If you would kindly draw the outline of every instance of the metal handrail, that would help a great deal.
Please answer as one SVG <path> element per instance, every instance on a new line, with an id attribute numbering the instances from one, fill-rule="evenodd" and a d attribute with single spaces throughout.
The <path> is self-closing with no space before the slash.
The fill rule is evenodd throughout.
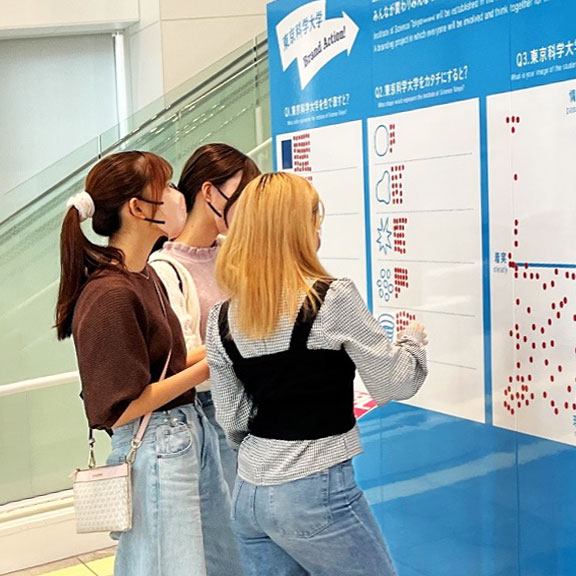
<path id="1" fill-rule="evenodd" d="M 41 194 L 31 199 L 5 218 L 0 217 L 0 224 L 5 225 L 15 218 L 31 204 L 41 198 L 45 197 L 68 181 L 81 174 L 89 168 L 96 161 L 147 129 L 152 124 L 165 115 L 171 113 L 174 108 L 200 93 L 196 100 L 190 103 L 193 104 L 199 102 L 208 94 L 231 81 L 239 74 L 248 70 L 258 63 L 258 59 L 254 58 L 243 70 L 234 70 L 240 63 L 267 46 L 267 38 L 253 42 L 251 47 L 226 65 L 182 95 L 176 98 L 159 111 L 104 149 L 100 145 L 98 155 L 85 162 L 55 183 L 50 186 Z M 219 84 L 206 92 L 201 93 L 217 79 L 221 80 Z M 267 55 L 267 51 L 262 52 L 262 56 Z M 97 136 L 99 141 L 101 136 Z"/>
<path id="2" fill-rule="evenodd" d="M 72 371 L 74 372 L 69 372 L 20 381 L 15 383 L 4 385 L 0 385 L 0 397 L 13 395 L 19 393 L 26 392 L 53 387 L 64 384 L 75 382 L 79 380 L 79 371 Z"/>
<path id="3" fill-rule="evenodd" d="M 272 143 L 272 138 L 270 137 L 257 146 L 252 150 L 247 153 L 247 155 L 251 158 L 255 155 L 257 154 L 267 147 Z"/>

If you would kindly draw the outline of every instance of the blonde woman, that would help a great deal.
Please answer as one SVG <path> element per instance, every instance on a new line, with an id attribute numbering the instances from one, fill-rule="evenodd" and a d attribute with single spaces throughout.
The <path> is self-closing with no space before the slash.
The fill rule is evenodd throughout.
<path id="1" fill-rule="evenodd" d="M 216 261 L 216 275 L 229 300 L 213 307 L 208 321 L 206 342 L 217 418 L 231 443 L 239 447 L 238 476 L 233 495 L 233 525 L 239 539 L 246 574 L 284 576 L 395 575 L 395 570 L 383 537 L 361 490 L 356 485 L 351 459 L 362 451 L 353 412 L 353 384 L 356 368 L 378 405 L 414 396 L 427 376 L 424 326 L 413 322 L 393 345 L 368 310 L 351 280 L 331 278 L 317 258 L 321 221 L 319 196 L 309 182 L 293 174 L 277 173 L 259 176 L 245 188 L 227 239 Z"/>

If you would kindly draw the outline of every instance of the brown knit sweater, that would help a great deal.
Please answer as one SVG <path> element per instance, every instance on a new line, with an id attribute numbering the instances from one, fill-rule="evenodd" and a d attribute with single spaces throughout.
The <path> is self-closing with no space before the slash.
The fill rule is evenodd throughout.
<path id="1" fill-rule="evenodd" d="M 75 308 L 72 328 L 82 386 L 84 405 L 91 428 L 110 429 L 123 413 L 132 400 L 136 399 L 147 385 L 160 379 L 171 345 L 172 354 L 166 377 L 173 375 L 186 368 L 186 349 L 179 322 L 170 306 L 162 284 L 151 268 L 147 266 L 146 273 L 150 275 L 150 280 L 137 273 L 126 273 L 106 271 L 89 280 L 82 292 Z M 168 409 L 193 401 L 196 392 L 192 389 L 159 410 Z M 152 279 L 155 278 L 164 299 L 168 317 L 165 317 Z"/>

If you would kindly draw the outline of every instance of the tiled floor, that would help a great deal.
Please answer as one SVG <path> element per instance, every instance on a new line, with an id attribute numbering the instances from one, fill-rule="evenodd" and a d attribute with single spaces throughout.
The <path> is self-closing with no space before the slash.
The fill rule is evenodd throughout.
<path id="1" fill-rule="evenodd" d="M 10 573 L 5 576 L 113 576 L 113 568 L 115 547 L 111 547 L 103 550 L 79 556 L 42 566 Z"/>

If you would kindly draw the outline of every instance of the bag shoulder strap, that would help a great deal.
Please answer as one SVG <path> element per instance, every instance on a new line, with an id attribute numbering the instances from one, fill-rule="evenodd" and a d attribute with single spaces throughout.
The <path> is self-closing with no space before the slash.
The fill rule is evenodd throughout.
<path id="1" fill-rule="evenodd" d="M 142 417 L 141 421 L 136 434 L 131 443 L 131 449 L 125 458 L 131 465 L 134 461 L 136 452 L 140 446 L 152 414 L 150 411 Z M 92 428 L 90 426 L 89 431 L 89 468 L 94 468 L 96 464 L 94 451 L 95 441 Z M 167 309 L 153 271 L 151 277 L 163 311 L 163 315 L 167 318 Z M 159 382 L 165 379 L 172 354 L 172 348 L 170 348 Z"/>
<path id="2" fill-rule="evenodd" d="M 184 295 L 184 287 L 182 277 L 179 271 L 174 263 L 167 259 L 158 257 L 154 259 L 154 262 L 161 262 L 167 264 L 171 267 L 175 274 L 177 278 L 180 292 Z"/>

